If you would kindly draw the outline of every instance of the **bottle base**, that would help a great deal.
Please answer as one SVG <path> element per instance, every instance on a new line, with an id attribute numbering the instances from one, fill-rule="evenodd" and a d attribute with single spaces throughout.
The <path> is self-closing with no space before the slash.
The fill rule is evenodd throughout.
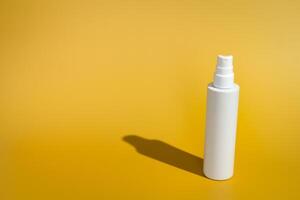
<path id="1" fill-rule="evenodd" d="M 203 172 L 206 178 L 207 177 L 209 179 L 216 181 L 225 181 L 231 179 L 233 176 L 233 174 L 232 174 L 228 176 L 216 176 L 210 175 L 210 174 L 205 172 L 204 170 Z"/>

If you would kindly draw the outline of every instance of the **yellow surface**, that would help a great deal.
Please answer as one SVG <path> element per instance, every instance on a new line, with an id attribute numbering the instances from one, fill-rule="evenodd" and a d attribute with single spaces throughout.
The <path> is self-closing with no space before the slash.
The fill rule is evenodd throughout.
<path id="1" fill-rule="evenodd" d="M 0 5 L 0 157 L 0 200 L 120 199 L 299 199 L 300 157 L 300 1 L 216 1 L 177 1 L 165 0 L 117 1 L 75 0 L 39 1 L 1 0 Z M 241 87 L 235 175 L 231 180 L 218 182 L 205 178 L 201 172 L 204 138 L 206 86 L 212 80 L 216 59 L 216 54 L 234 54 L 236 81 Z"/>

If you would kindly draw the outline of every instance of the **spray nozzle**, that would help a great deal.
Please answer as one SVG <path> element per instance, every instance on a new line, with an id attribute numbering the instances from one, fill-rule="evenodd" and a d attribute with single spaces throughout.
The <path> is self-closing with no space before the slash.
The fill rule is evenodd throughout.
<path id="1" fill-rule="evenodd" d="M 229 56 L 218 55 L 217 60 L 217 67 L 224 68 L 230 67 L 231 68 L 233 67 L 232 62 L 233 64 L 233 58 L 230 54 Z"/>

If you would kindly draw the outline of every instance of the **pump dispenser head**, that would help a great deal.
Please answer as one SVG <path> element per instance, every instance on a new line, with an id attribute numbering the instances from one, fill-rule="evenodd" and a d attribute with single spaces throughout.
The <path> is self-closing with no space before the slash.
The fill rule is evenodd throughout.
<path id="1" fill-rule="evenodd" d="M 217 60 L 217 64 L 214 79 L 213 85 L 217 88 L 231 88 L 234 86 L 234 82 L 233 63 L 233 57 L 230 55 L 226 56 L 220 55 L 218 55 Z"/>

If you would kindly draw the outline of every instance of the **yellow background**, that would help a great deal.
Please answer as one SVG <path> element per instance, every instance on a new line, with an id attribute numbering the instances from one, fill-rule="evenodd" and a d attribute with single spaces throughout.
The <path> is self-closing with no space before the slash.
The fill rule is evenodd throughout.
<path id="1" fill-rule="evenodd" d="M 277 0 L 273 1 L 223 1 L 215 0 L 199 1 L 143 0 L 139 1 L 55 0 L 42 1 L 24 0 L 0 0 L 0 188 L 0 200 L 93 199 L 294 199 L 300 198 L 299 184 L 300 174 L 300 1 Z M 201 172 L 201 164 L 203 156 L 206 92 L 207 84 L 212 81 L 217 54 L 233 54 L 236 82 L 241 86 L 235 174 L 231 180 L 218 182 L 205 178 Z"/>

